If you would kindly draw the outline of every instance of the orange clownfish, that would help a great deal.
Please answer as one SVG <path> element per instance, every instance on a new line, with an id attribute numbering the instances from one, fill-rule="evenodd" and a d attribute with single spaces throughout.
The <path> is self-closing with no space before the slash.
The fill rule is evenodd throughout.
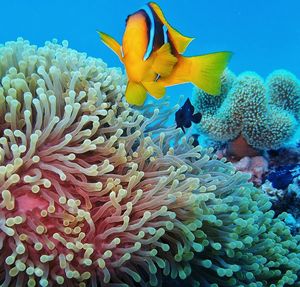
<path id="1" fill-rule="evenodd" d="M 151 2 L 146 5 L 136 12 L 128 16 L 126 22 L 126 28 L 123 36 L 122 47 L 116 40 L 104 33 L 98 32 L 102 41 L 117 54 L 121 62 L 125 65 L 128 81 L 125 96 L 128 103 L 136 105 L 142 105 L 146 99 L 147 92 L 152 96 L 158 99 L 163 97 L 165 93 L 165 87 L 183 83 L 191 82 L 198 87 L 202 89 L 207 93 L 213 95 L 219 95 L 221 83 L 220 81 L 221 75 L 227 64 L 231 55 L 231 52 L 220 52 L 191 57 L 184 57 L 182 54 L 193 39 L 189 37 L 184 36 L 172 27 L 167 21 L 161 9 L 157 4 Z"/>

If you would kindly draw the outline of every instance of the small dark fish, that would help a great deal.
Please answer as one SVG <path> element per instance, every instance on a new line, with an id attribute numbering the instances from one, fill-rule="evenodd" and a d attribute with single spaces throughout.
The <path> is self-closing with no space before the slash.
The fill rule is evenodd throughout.
<path id="1" fill-rule="evenodd" d="M 183 130 L 184 134 L 185 132 L 184 128 L 190 128 L 192 124 L 192 122 L 196 123 L 200 123 L 202 117 L 201 113 L 192 114 L 194 113 L 194 108 L 189 99 L 187 99 L 185 103 L 175 114 L 175 119 L 177 126 L 176 128 L 180 128 L 179 127 Z"/>
<path id="2" fill-rule="evenodd" d="M 292 183 L 294 178 L 298 176 L 300 173 L 299 167 L 300 165 L 298 165 L 292 164 L 294 165 L 281 166 L 275 169 L 274 171 L 270 172 L 267 178 L 272 184 L 273 187 L 277 189 L 285 189 Z"/>
<path id="3" fill-rule="evenodd" d="M 193 141 L 192 145 L 195 147 L 199 145 L 199 140 L 198 140 L 200 135 L 198 134 L 192 134 L 191 137 L 192 137 L 194 141 Z"/>

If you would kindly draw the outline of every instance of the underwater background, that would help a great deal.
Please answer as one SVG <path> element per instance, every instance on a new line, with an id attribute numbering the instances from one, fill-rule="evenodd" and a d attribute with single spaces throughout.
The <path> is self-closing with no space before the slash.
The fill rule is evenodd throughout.
<path id="1" fill-rule="evenodd" d="M 254 71 L 264 78 L 275 69 L 286 69 L 300 77 L 299 58 L 300 44 L 299 15 L 300 3 L 296 0 L 289 0 L 259 1 L 261 0 L 245 1 L 234 0 L 228 1 L 217 0 L 211 1 L 195 1 L 155 1 L 160 5 L 168 20 L 180 32 L 195 39 L 188 48 L 185 55 L 195 55 L 209 53 L 216 51 L 232 51 L 234 54 L 228 67 L 237 74 L 247 70 Z M 13 1 L 2 1 L 1 6 L 3 12 L 0 21 L 1 25 L 0 42 L 3 43 L 21 36 L 36 45 L 41 46 L 46 41 L 55 38 L 60 42 L 66 38 L 69 42 L 69 46 L 79 51 L 85 52 L 90 56 L 102 58 L 109 66 L 122 66 L 117 57 L 100 42 L 96 30 L 105 31 L 121 42 L 124 31 L 126 17 L 144 5 L 146 1 L 133 0 L 129 1 L 116 0 L 112 1 L 73 1 L 69 0 L 39 1 Z M 168 95 L 175 97 L 181 94 L 187 96 L 191 94 L 192 84 L 187 84 L 168 88 Z"/>
<path id="2" fill-rule="evenodd" d="M 145 1 L 11 1 L 1 2 L 0 61 L 0 287 L 57 287 L 137 287 L 162 286 L 225 287 L 229 286 L 266 287 L 300 286 L 300 28 L 300 2 L 296 0 L 252 1 L 155 1 L 161 8 L 170 24 L 183 34 L 195 38 L 183 55 L 192 56 L 221 51 L 232 51 L 233 55 L 221 78 L 221 93 L 214 97 L 189 83 L 168 87 L 166 97 L 158 101 L 149 96 L 143 107 L 132 106 L 124 97 L 126 88 L 125 69 L 117 56 L 100 41 L 97 30 L 105 32 L 121 42 L 125 27 L 125 18 L 145 5 Z"/>

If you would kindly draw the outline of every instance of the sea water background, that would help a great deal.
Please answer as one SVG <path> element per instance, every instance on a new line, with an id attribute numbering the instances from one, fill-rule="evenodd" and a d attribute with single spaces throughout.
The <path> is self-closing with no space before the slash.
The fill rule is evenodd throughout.
<path id="1" fill-rule="evenodd" d="M 229 66 L 236 74 L 248 70 L 254 71 L 264 77 L 274 70 L 281 68 L 289 70 L 300 77 L 300 0 L 213 0 L 169 1 L 157 0 L 169 22 L 182 33 L 196 38 L 188 48 L 185 54 L 189 56 L 224 50 L 235 52 Z M 100 42 L 96 30 L 103 31 L 111 35 L 121 42 L 127 15 L 136 11 L 147 2 L 138 0 L 127 1 L 123 0 L 100 1 L 84 0 L 47 0 L 41 1 L 34 0 L 20 1 L 15 0 L 5 1 L 1 0 L 0 30 L 0 43 L 13 40 L 20 36 L 39 46 L 43 45 L 45 41 L 57 38 L 59 42 L 65 39 L 69 41 L 69 46 L 79 51 L 85 52 L 90 56 L 102 58 L 109 66 L 122 66 L 117 57 L 104 45 Z M 191 96 L 192 90 L 192 84 L 186 84 L 167 88 L 167 94 L 171 97 L 172 102 L 176 103 L 179 95 Z"/>

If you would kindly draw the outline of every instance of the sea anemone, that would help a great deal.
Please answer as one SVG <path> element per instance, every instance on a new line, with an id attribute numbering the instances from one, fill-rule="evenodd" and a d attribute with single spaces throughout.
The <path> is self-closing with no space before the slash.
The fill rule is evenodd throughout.
<path id="1" fill-rule="evenodd" d="M 146 273 L 152 285 L 157 285 L 156 268 L 165 268 L 167 263 L 159 253 L 169 251 L 170 247 L 167 240 L 162 241 L 161 237 L 168 231 L 170 239 L 179 236 L 178 244 L 187 242 L 186 228 L 172 210 L 193 203 L 190 191 L 197 187 L 198 180 L 193 178 L 183 181 L 186 166 L 163 168 L 153 162 L 156 151 L 149 138 L 140 136 L 147 123 L 143 116 L 129 108 L 127 103 L 121 101 L 124 88 L 121 73 L 115 69 L 108 69 L 103 62 L 67 48 L 66 41 L 62 46 L 48 42 L 45 47 L 38 49 L 20 38 L 18 42 L 7 43 L 1 50 L 1 139 L 1 194 L 0 227 L 3 232 L 0 236 L 1 250 L 0 263 L 5 268 L 1 270 L 2 286 L 40 285 L 45 286 L 56 284 L 66 286 L 77 282 L 78 286 L 85 286 L 88 280 L 94 287 L 98 284 L 143 282 L 142 273 Z M 168 253 L 174 259 L 173 250 Z M 170 271 L 176 272 L 169 264 Z M 188 195 L 181 195 L 184 190 Z"/>
<path id="2" fill-rule="evenodd" d="M 48 41 L 44 47 L 38 48 L 21 39 L 0 46 L 0 122 L 0 231 L 0 287 L 17 286 L 138 286 L 159 286 L 174 279 L 190 286 L 264 286 L 283 286 L 287 283 L 297 287 L 297 274 L 300 264 L 298 238 L 293 238 L 281 219 L 273 219 L 269 201 L 260 191 L 247 182 L 247 175 L 236 173 L 232 165 L 216 158 L 212 151 L 194 147 L 184 139 L 179 141 L 180 131 L 173 128 L 166 128 L 162 125 L 164 114 L 155 109 L 152 117 L 148 117 L 128 106 L 123 97 L 124 88 L 122 75 L 119 70 L 107 68 L 103 62 L 68 48 L 65 41 L 62 46 Z"/>

